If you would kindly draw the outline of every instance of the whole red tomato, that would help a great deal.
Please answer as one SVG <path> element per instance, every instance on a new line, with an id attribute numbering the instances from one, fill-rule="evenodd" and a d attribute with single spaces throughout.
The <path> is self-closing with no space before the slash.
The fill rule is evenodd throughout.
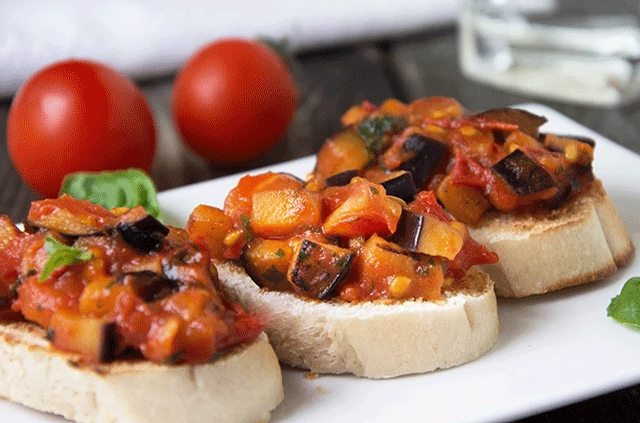
<path id="1" fill-rule="evenodd" d="M 56 197 L 63 177 L 70 172 L 112 170 L 135 167 L 151 172 L 156 144 L 154 122 L 150 109 L 142 93 L 129 78 L 102 64 L 86 60 L 68 60 L 49 65 L 31 76 L 16 93 L 9 110 L 7 132 L 7 145 L 10 157 L 19 174 L 28 186 L 41 195 L 47 197 Z"/>
<path id="2" fill-rule="evenodd" d="M 183 139 L 196 153 L 218 165 L 231 165 L 243 163 L 260 156 L 278 142 L 289 125 L 297 104 L 297 89 L 293 76 L 283 61 L 272 49 L 257 41 L 228 37 L 206 45 L 187 60 L 177 75 L 174 83 L 172 101 L 174 119 Z"/>

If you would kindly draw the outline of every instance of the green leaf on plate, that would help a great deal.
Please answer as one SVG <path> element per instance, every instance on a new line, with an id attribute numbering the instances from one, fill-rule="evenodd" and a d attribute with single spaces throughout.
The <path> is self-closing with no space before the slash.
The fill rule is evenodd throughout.
<path id="1" fill-rule="evenodd" d="M 86 251 L 83 251 L 74 247 L 68 246 L 60 242 L 51 236 L 47 236 L 44 241 L 45 248 L 48 258 L 42 270 L 39 281 L 45 281 L 57 267 L 75 264 L 89 260 L 93 257 L 91 253 Z"/>
<path id="2" fill-rule="evenodd" d="M 160 211 L 157 199 L 156 190 L 152 180 L 145 172 L 139 169 L 132 168 L 126 170 L 95 172 L 80 172 L 67 175 L 61 185 L 60 195 L 67 194 L 77 199 L 86 200 L 109 209 L 120 207 L 131 208 L 141 204 L 151 216 L 160 219 Z"/>
<path id="3" fill-rule="evenodd" d="M 625 283 L 620 294 L 612 299 L 607 309 L 607 316 L 611 317 L 621 323 L 640 328 L 640 277 L 633 277 Z"/>

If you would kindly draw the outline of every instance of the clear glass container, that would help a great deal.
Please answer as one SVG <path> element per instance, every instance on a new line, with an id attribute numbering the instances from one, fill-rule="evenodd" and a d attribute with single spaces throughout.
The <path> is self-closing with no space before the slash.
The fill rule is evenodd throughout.
<path id="1" fill-rule="evenodd" d="M 607 107 L 614 107 L 640 99 L 640 26 L 638 20 L 638 6 L 635 2 L 546 0 L 523 1 L 493 0 L 469 0 L 464 5 L 458 21 L 459 59 L 463 74 L 473 80 L 508 90 L 553 100 Z"/>

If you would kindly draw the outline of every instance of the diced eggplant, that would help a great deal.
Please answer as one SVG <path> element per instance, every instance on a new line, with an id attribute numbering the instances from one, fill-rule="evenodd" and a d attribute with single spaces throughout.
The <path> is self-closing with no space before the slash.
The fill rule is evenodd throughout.
<path id="1" fill-rule="evenodd" d="M 164 225 L 152 216 L 145 212 L 143 213 L 136 210 L 136 208 L 125 214 L 117 225 L 116 229 L 122 236 L 125 241 L 133 247 L 145 252 L 151 252 L 158 251 L 164 238 L 169 232 L 169 228 Z"/>
<path id="2" fill-rule="evenodd" d="M 257 237 L 244 245 L 241 253 L 240 258 L 242 264 L 247 273 L 258 286 L 271 290 L 278 291 L 290 291 L 291 287 L 287 280 L 287 272 L 292 259 L 293 253 L 288 241 L 284 240 L 274 240 Z"/>
<path id="3" fill-rule="evenodd" d="M 504 180 L 517 194 L 522 195 L 532 194 L 538 192 L 554 187 L 556 184 L 552 176 L 536 162 L 519 149 L 517 149 L 492 166 L 492 170 Z"/>
<path id="4" fill-rule="evenodd" d="M 595 141 L 586 137 L 566 136 L 560 136 L 553 134 L 544 134 L 541 138 L 545 148 L 551 151 L 561 153 L 571 166 L 580 173 L 585 173 L 585 171 L 591 171 L 591 167 L 594 155 Z"/>
<path id="5" fill-rule="evenodd" d="M 475 119 L 502 122 L 517 125 L 519 130 L 532 137 L 538 139 L 538 128 L 548 121 L 546 118 L 529 112 L 525 110 L 514 108 L 497 108 L 484 111 L 476 114 L 471 117 Z M 494 133 L 500 134 L 502 139 L 506 138 L 508 131 L 502 131 L 499 129 L 494 129 Z"/>
<path id="6" fill-rule="evenodd" d="M 309 298 L 320 299 L 327 298 L 333 291 L 347 276 L 355 257 L 355 253 L 350 250 L 327 244 L 318 243 L 304 239 L 301 244 L 299 251 L 294 257 L 288 272 L 288 279 L 296 292 Z"/>
<path id="7" fill-rule="evenodd" d="M 558 208 L 564 204 L 571 194 L 573 190 L 571 183 L 568 182 L 559 187 L 557 194 L 543 202 L 543 206 L 549 209 L 554 209 Z"/>
<path id="8" fill-rule="evenodd" d="M 592 138 L 584 136 L 574 135 L 570 135 L 552 134 L 554 135 L 558 138 L 565 139 L 571 139 L 587 144 L 592 147 L 595 147 L 596 143 L 596 141 Z M 543 144 L 548 134 L 547 133 L 543 133 L 539 135 Z"/>
<path id="9" fill-rule="evenodd" d="M 388 293 L 391 298 L 421 298 L 427 300 L 438 300 L 441 296 L 441 289 L 444 278 L 443 259 L 418 252 L 406 250 L 393 243 L 374 235 L 369 238 L 358 254 L 357 260 L 358 277 L 360 281 L 366 281 L 370 287 L 369 293 L 375 295 L 375 291 Z"/>
<path id="10" fill-rule="evenodd" d="M 398 222 L 397 228 L 394 234 L 388 240 L 410 251 L 416 251 L 419 244 L 421 234 L 424 220 L 424 215 L 410 211 L 406 209 L 403 209 L 401 216 Z"/>
<path id="11" fill-rule="evenodd" d="M 349 170 L 338 173 L 329 177 L 325 181 L 328 186 L 343 186 L 348 185 L 353 178 L 359 175 L 359 171 L 355 169 L 353 170 Z"/>
<path id="12" fill-rule="evenodd" d="M 423 188 L 446 157 L 449 147 L 445 144 L 439 141 L 420 134 L 413 134 L 408 136 L 402 147 L 407 151 L 415 154 L 413 158 L 403 163 L 399 169 L 409 171 L 413 177 L 414 184 L 418 189 Z"/>
<path id="13" fill-rule="evenodd" d="M 117 326 L 115 322 L 104 322 L 100 334 L 99 362 L 111 362 L 117 357 L 118 343 Z"/>
<path id="14" fill-rule="evenodd" d="M 380 184 L 385 188 L 387 195 L 398 197 L 408 203 L 412 201 L 418 192 L 412 174 L 407 171 L 402 171 L 394 175 Z"/>
<path id="15" fill-rule="evenodd" d="M 56 312 L 51 319 L 50 326 L 45 336 L 53 345 L 64 345 L 64 349 L 79 353 L 92 362 L 111 362 L 117 357 L 119 343 L 116 323 L 99 318 L 82 317 L 78 314 L 65 312 Z"/>
<path id="16" fill-rule="evenodd" d="M 138 272 L 133 272 L 122 275 L 121 283 L 126 286 L 130 286 L 139 298 L 148 303 L 154 302 L 164 298 L 180 289 L 180 284 L 178 281 L 168 278 L 164 275 L 149 271 L 142 271 Z"/>
<path id="17" fill-rule="evenodd" d="M 352 127 L 340 132 L 326 141 L 317 153 L 314 174 L 322 179 L 324 179 L 341 172 L 354 169 L 362 170 L 371 162 L 372 158 L 365 142 L 358 133 L 355 127 Z"/>
<path id="18" fill-rule="evenodd" d="M 25 232 L 30 233 L 34 233 L 42 229 L 55 231 L 64 236 L 75 238 L 81 236 L 104 235 L 110 228 L 103 227 L 98 225 L 94 225 L 83 222 L 81 218 L 78 218 L 65 209 L 60 209 L 35 221 L 26 219 L 23 223 Z"/>
<path id="19" fill-rule="evenodd" d="M 406 250 L 419 253 L 435 256 L 445 257 L 451 260 L 455 257 L 462 247 L 464 239 L 461 233 L 451 225 L 438 219 L 433 216 L 416 213 L 404 209 L 400 219 L 395 233 L 390 237 L 389 241 L 394 243 Z"/>

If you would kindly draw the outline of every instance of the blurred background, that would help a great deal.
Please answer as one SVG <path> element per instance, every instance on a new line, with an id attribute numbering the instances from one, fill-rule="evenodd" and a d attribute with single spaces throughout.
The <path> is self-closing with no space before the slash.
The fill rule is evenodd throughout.
<path id="1" fill-rule="evenodd" d="M 460 0 L 398 0 L 362 1 L 238 0 L 231 2 L 196 0 L 107 0 L 91 2 L 76 0 L 43 1 L 4 0 L 0 20 L 0 178 L 2 185 L 0 212 L 18 220 L 24 218 L 30 200 L 38 198 L 17 176 L 6 151 L 6 118 L 13 94 L 30 75 L 52 62 L 72 57 L 96 59 L 132 77 L 142 89 L 153 110 L 156 126 L 158 147 L 152 175 L 159 189 L 164 190 L 226 174 L 313 154 L 327 137 L 339 128 L 339 117 L 353 104 L 368 100 L 376 104 L 391 96 L 407 102 L 420 97 L 436 95 L 456 97 L 467 108 L 477 110 L 535 101 L 549 105 L 621 144 L 636 148 L 640 118 L 633 101 L 606 107 L 556 99 L 517 90 L 463 71 L 459 54 L 459 19 L 463 10 L 479 7 L 498 17 L 513 17 L 513 10 L 536 13 L 560 10 L 580 14 L 622 14 L 637 22 L 638 8 L 636 2 L 601 2 L 593 0 L 543 0 L 512 2 L 485 0 L 471 3 Z M 170 99 L 173 80 L 184 61 L 205 43 L 226 36 L 261 37 L 283 44 L 288 52 L 299 91 L 298 108 L 286 136 L 263 157 L 236 168 L 217 169 L 184 147 L 171 118 Z M 492 74 L 484 69 L 480 76 Z"/>
<path id="2" fill-rule="evenodd" d="M 505 77 L 517 58 L 514 54 L 504 59 L 505 48 L 511 48 L 504 39 L 481 39 L 468 27 L 460 28 L 459 22 L 465 11 L 517 24 L 509 32 L 516 34 L 523 17 L 556 10 L 584 16 L 623 15 L 626 34 L 640 43 L 637 31 L 638 3 L 634 1 L 552 0 L 528 2 L 439 0 L 404 0 L 354 1 L 324 0 L 247 0 L 221 1 L 189 0 L 109 0 L 87 2 L 78 0 L 3 0 L 0 15 L 0 214 L 7 214 L 17 222 L 25 218 L 30 202 L 39 197 L 21 181 L 9 158 L 6 143 L 7 116 L 14 93 L 30 75 L 47 64 L 71 57 L 98 59 L 132 77 L 147 98 L 155 118 L 158 146 L 151 177 L 161 191 L 232 173 L 253 169 L 315 153 L 326 139 L 340 127 L 340 116 L 352 105 L 367 100 L 377 105 L 390 96 L 406 102 L 425 96 L 453 96 L 469 109 L 476 110 L 534 102 L 545 104 L 622 145 L 639 152 L 640 111 L 635 85 L 639 56 L 610 53 L 625 62 L 626 85 L 609 84 L 617 95 L 607 104 L 597 103 L 600 94 L 571 99 L 530 89 L 533 76 Z M 217 168 L 185 147 L 171 118 L 170 96 L 176 72 L 190 55 L 207 42 L 224 36 L 265 37 L 286 46 L 299 92 L 298 107 L 286 135 L 261 158 L 230 168 Z M 604 422 L 636 421 L 640 404 L 640 390 L 635 387 L 523 420 L 529 422 L 599 421 Z M 463 48 L 489 59 L 492 67 L 474 73 L 475 65 L 465 69 L 461 54 Z M 471 41 L 463 45 L 462 31 L 470 31 Z M 549 45 L 526 47 L 539 52 Z M 590 75 L 579 72 L 581 82 Z"/>

